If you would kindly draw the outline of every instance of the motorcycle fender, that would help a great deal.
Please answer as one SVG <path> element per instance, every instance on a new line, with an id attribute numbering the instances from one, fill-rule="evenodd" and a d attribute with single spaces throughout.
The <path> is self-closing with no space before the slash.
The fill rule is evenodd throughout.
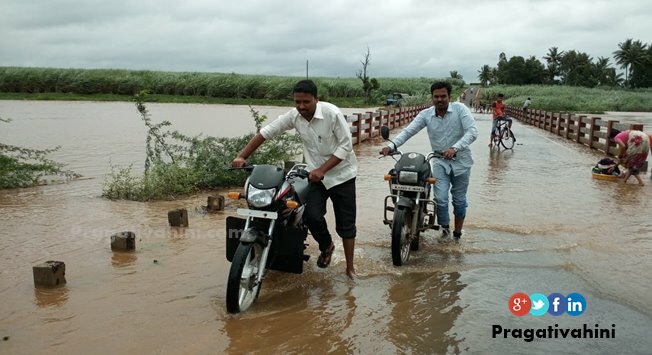
<path id="1" fill-rule="evenodd" d="M 267 246 L 268 238 L 261 232 L 257 230 L 253 229 L 248 229 L 243 232 L 240 238 L 240 242 L 245 244 L 249 243 L 253 243 L 255 242 L 259 244 L 264 247 Z"/>
<path id="2" fill-rule="evenodd" d="M 400 207 L 408 208 L 412 209 L 413 208 L 415 204 L 414 200 L 413 200 L 409 198 L 400 197 L 397 203 L 397 206 Z"/>

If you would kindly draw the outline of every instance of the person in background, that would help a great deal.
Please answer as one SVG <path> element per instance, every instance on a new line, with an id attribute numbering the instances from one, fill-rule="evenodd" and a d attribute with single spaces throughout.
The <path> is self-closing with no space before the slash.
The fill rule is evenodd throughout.
<path id="1" fill-rule="evenodd" d="M 651 142 L 652 138 L 642 131 L 632 130 L 619 131 L 615 129 L 612 129 L 610 135 L 619 148 L 620 164 L 624 166 L 627 169 L 624 174 L 624 182 L 626 183 L 630 176 L 634 176 L 637 180 L 640 186 L 644 186 L 643 182 L 639 175 L 640 170 L 647 159 L 648 153 L 651 147 Z"/>
<path id="2" fill-rule="evenodd" d="M 232 162 L 232 167 L 241 167 L 246 163 L 246 159 L 267 139 L 271 139 L 290 129 L 295 129 L 303 141 L 304 153 L 310 184 L 306 199 L 306 208 L 304 212 L 304 222 L 319 245 L 321 253 L 317 261 L 317 267 L 324 268 L 329 265 L 335 247 L 325 219 L 327 198 L 333 203 L 337 234 L 342 238 L 346 263 L 346 273 L 350 278 L 354 278 L 355 272 L 353 261 L 356 232 L 356 189 L 357 161 L 352 145 L 352 139 L 349 125 L 339 108 L 332 104 L 318 100 L 318 92 L 315 83 L 310 80 L 301 80 L 294 86 L 293 93 L 295 108 L 288 112 L 261 129 Z"/>
<path id="3" fill-rule="evenodd" d="M 478 134 L 475 121 L 468 107 L 462 103 L 456 102 L 449 102 L 452 89 L 451 83 L 445 82 L 437 82 L 431 85 L 431 90 L 433 106 L 420 112 L 415 118 L 393 141 L 392 145 L 383 148 L 382 153 L 384 157 L 404 143 L 410 138 L 426 127 L 432 150 L 442 152 L 445 158 L 436 158 L 431 161 L 432 176 L 436 178 L 434 189 L 434 197 L 437 208 L 437 221 L 442 230 L 442 240 L 448 239 L 450 235 L 449 192 L 452 197 L 453 212 L 455 217 L 453 236 L 457 241 L 461 236 L 468 205 L 466 196 L 469 185 L 470 174 L 473 163 L 470 146 L 477 138 Z"/>
<path id="4" fill-rule="evenodd" d="M 526 113 L 528 112 L 530 104 L 531 104 L 531 99 L 529 96 L 525 101 L 522 108 L 523 112 Z"/>
<path id="5" fill-rule="evenodd" d="M 490 148 L 493 146 L 493 142 L 496 136 L 495 133 L 498 120 L 507 120 L 510 131 L 512 126 L 512 121 L 511 117 L 507 116 L 505 113 L 504 94 L 500 93 L 497 95 L 497 99 L 492 105 L 492 115 L 493 119 L 491 131 L 490 141 L 488 145 Z"/>

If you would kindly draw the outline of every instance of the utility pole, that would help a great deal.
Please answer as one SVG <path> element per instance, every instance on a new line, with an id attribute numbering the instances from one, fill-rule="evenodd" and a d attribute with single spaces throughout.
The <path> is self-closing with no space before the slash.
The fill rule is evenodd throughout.
<path id="1" fill-rule="evenodd" d="M 309 65 L 308 60 L 306 60 L 306 77 L 308 80 L 309 76 L 308 71 Z"/>

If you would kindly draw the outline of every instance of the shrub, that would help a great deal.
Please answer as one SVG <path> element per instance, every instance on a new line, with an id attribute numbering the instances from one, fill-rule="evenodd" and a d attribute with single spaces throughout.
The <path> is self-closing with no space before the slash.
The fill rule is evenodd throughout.
<path id="1" fill-rule="evenodd" d="M 64 164 L 56 162 L 47 158 L 47 155 L 61 148 L 57 147 L 51 149 L 39 150 L 26 148 L 0 143 L 0 189 L 3 189 L 34 186 L 40 184 L 45 176 L 59 176 L 69 179 L 81 176 L 69 170 L 64 170 Z M 11 120 L 0 118 L 0 122 L 7 123 Z"/>
<path id="2" fill-rule="evenodd" d="M 135 200 L 140 201 L 173 199 L 177 196 L 187 194 L 200 189 L 206 189 L 243 184 L 247 176 L 245 171 L 228 171 L 232 160 L 244 147 L 253 136 L 254 133 L 235 138 L 187 136 L 175 131 L 163 130 L 171 124 L 167 121 L 156 124 L 152 123 L 144 101 L 145 93 L 135 96 L 136 106 L 148 130 L 146 141 L 146 152 L 145 169 L 142 176 L 134 176 L 133 167 L 121 168 L 113 166 L 104 186 L 102 194 L 105 198 Z M 247 160 L 253 164 L 280 164 L 284 161 L 293 159 L 300 152 L 301 144 L 299 136 L 286 134 L 267 141 Z M 258 131 L 267 117 L 250 108 Z"/>

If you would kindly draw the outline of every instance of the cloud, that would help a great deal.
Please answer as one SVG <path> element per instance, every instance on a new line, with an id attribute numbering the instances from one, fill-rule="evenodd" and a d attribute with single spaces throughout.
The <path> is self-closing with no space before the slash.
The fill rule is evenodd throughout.
<path id="1" fill-rule="evenodd" d="M 553 45 L 562 50 L 582 50 L 595 58 L 602 56 L 611 58 L 619 43 L 629 38 L 650 42 L 652 9 L 645 0 L 631 0 L 626 3 L 601 0 L 576 0 L 571 2 L 559 0 L 497 0 L 490 2 L 476 0 L 408 1 L 334 0 L 327 2 L 295 1 L 227 1 L 189 0 L 182 2 L 167 0 L 156 1 L 40 0 L 4 0 L 0 6 L 0 66 L 21 66 L 142 69 L 178 71 L 204 71 L 303 76 L 307 59 L 312 76 L 353 77 L 368 46 L 371 52 L 370 75 L 374 77 L 444 77 L 454 70 L 460 72 L 467 82 L 476 81 L 478 69 L 485 64 L 495 66 L 499 54 L 543 57 Z"/>

